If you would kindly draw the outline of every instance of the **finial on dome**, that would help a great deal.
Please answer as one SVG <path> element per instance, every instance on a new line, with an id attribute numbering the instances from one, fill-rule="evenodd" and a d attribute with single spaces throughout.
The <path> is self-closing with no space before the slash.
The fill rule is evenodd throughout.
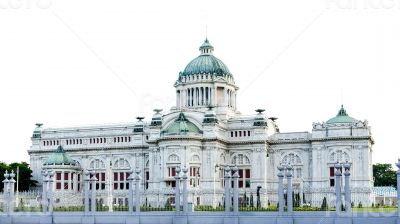
<path id="1" fill-rule="evenodd" d="M 209 55 L 213 53 L 214 48 L 209 42 L 208 38 L 206 37 L 205 41 L 204 42 L 200 47 L 199 49 L 202 56 L 203 55 Z"/>
<path id="2" fill-rule="evenodd" d="M 343 104 L 342 104 L 340 109 L 337 115 L 338 116 L 348 116 L 348 115 L 345 109 L 344 108 Z"/>

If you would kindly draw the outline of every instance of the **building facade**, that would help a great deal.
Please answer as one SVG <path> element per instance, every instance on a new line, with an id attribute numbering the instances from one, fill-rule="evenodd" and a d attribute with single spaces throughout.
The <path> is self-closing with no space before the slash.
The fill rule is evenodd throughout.
<path id="1" fill-rule="evenodd" d="M 32 145 L 28 151 L 34 179 L 42 181 L 42 170 L 46 169 L 55 171 L 56 205 L 81 203 L 82 195 L 82 170 L 95 170 L 98 181 L 96 185 L 98 203 L 106 206 L 126 204 L 129 185 L 127 179 L 130 171 L 139 169 L 142 175 L 141 188 L 143 205 L 159 207 L 174 203 L 175 174 L 177 166 L 188 168 L 189 201 L 197 205 L 223 206 L 223 182 L 224 168 L 236 164 L 239 169 L 239 182 L 240 204 L 248 203 L 251 196 L 255 198 L 258 188 L 262 206 L 266 206 L 277 203 L 277 165 L 291 163 L 294 169 L 294 191 L 299 204 L 309 204 L 313 206 L 320 206 L 325 196 L 332 207 L 335 203 L 334 190 L 335 182 L 333 165 L 338 161 L 343 163 L 347 160 L 352 164 L 351 179 L 352 201 L 357 204 L 371 205 L 373 181 L 372 172 L 372 149 L 373 141 L 367 121 L 361 121 L 350 117 L 342 106 L 336 116 L 325 122 L 313 123 L 311 132 L 280 132 L 275 118 L 267 116 L 264 110 L 259 109 L 255 115 L 243 115 L 237 110 L 236 97 L 239 89 L 228 67 L 213 54 L 214 49 L 207 39 L 199 48 L 201 54 L 191 61 L 179 75 L 175 83 L 176 93 L 176 104 L 166 113 L 156 109 L 151 121 L 145 122 L 140 116 L 136 122 L 121 124 L 58 128 L 45 128 L 38 123 L 32 137 Z"/>

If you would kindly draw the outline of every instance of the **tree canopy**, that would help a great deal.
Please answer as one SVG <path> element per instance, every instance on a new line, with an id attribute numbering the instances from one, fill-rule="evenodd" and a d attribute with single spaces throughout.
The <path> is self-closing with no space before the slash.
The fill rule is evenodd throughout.
<path id="1" fill-rule="evenodd" d="M 3 163 L 5 162 L 0 162 L 0 173 L 1 181 L 5 180 L 4 179 L 4 174 L 6 170 L 10 173 L 12 171 L 17 172 L 17 168 L 19 167 L 19 173 L 18 180 L 19 184 L 18 189 L 20 191 L 26 191 L 30 189 L 30 187 L 32 187 L 36 186 L 37 182 L 37 181 L 32 179 L 32 171 L 29 166 L 30 165 L 25 162 L 17 163 L 16 162 L 9 164 Z M 4 184 L 0 184 L 0 191 L 3 191 Z M 15 176 L 15 180 L 17 181 L 17 176 Z M 16 189 L 16 184 L 15 187 Z"/>
<path id="2" fill-rule="evenodd" d="M 391 164 L 379 164 L 379 163 L 373 165 L 373 172 L 374 182 L 374 186 L 390 186 L 397 187 L 396 172 L 393 168 Z"/>

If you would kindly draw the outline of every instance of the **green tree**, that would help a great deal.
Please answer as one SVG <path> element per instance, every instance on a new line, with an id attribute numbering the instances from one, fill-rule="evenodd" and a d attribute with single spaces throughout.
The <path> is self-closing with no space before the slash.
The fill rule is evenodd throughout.
<path id="1" fill-rule="evenodd" d="M 327 211 L 328 210 L 328 206 L 326 197 L 324 197 L 321 205 L 321 210 L 323 211 Z"/>
<path id="2" fill-rule="evenodd" d="M 396 187 L 397 183 L 396 178 L 396 171 L 394 171 L 392 165 L 390 164 L 379 164 L 379 163 L 373 165 L 373 172 L 374 182 L 374 186 L 391 186 Z"/>
<path id="3" fill-rule="evenodd" d="M 32 187 L 36 186 L 37 182 L 38 181 L 33 180 L 32 177 L 32 171 L 29 166 L 30 165 L 25 162 L 17 163 L 12 163 L 8 165 L 6 163 L 0 162 L 0 174 L 1 182 L 4 178 L 4 174 L 6 170 L 9 172 L 14 171 L 15 174 L 17 171 L 18 166 L 19 168 L 19 175 L 18 179 L 19 185 L 19 191 L 26 191 L 30 189 L 30 187 Z M 2 191 L 4 186 L 3 184 L 0 184 L 0 190 Z M 15 180 L 17 180 L 17 176 L 16 175 Z"/>

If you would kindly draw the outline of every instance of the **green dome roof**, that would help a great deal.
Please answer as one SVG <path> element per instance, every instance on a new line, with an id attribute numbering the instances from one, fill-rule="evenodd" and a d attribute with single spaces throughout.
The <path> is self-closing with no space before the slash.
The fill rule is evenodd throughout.
<path id="1" fill-rule="evenodd" d="M 214 74 L 218 76 L 227 75 L 231 75 L 231 74 L 228 68 L 221 60 L 216 57 L 212 55 L 213 49 L 214 49 L 207 39 L 206 39 L 204 43 L 200 46 L 201 55 L 194 59 L 185 67 L 184 71 L 180 73 L 180 76 L 185 76 L 199 74 Z"/>
<path id="2" fill-rule="evenodd" d="M 162 132 L 165 134 L 176 134 L 193 133 L 197 133 L 199 134 L 203 132 L 194 124 L 186 119 L 183 113 L 180 113 L 179 117 Z"/>
<path id="3" fill-rule="evenodd" d="M 76 163 L 70 156 L 66 154 L 62 146 L 58 146 L 58 147 L 54 153 L 50 155 L 46 161 L 43 165 L 76 165 Z"/>
<path id="4" fill-rule="evenodd" d="M 352 123 L 356 120 L 348 115 L 342 104 L 341 108 L 338 113 L 336 117 L 332 118 L 327 121 L 327 124 L 340 123 Z"/>

